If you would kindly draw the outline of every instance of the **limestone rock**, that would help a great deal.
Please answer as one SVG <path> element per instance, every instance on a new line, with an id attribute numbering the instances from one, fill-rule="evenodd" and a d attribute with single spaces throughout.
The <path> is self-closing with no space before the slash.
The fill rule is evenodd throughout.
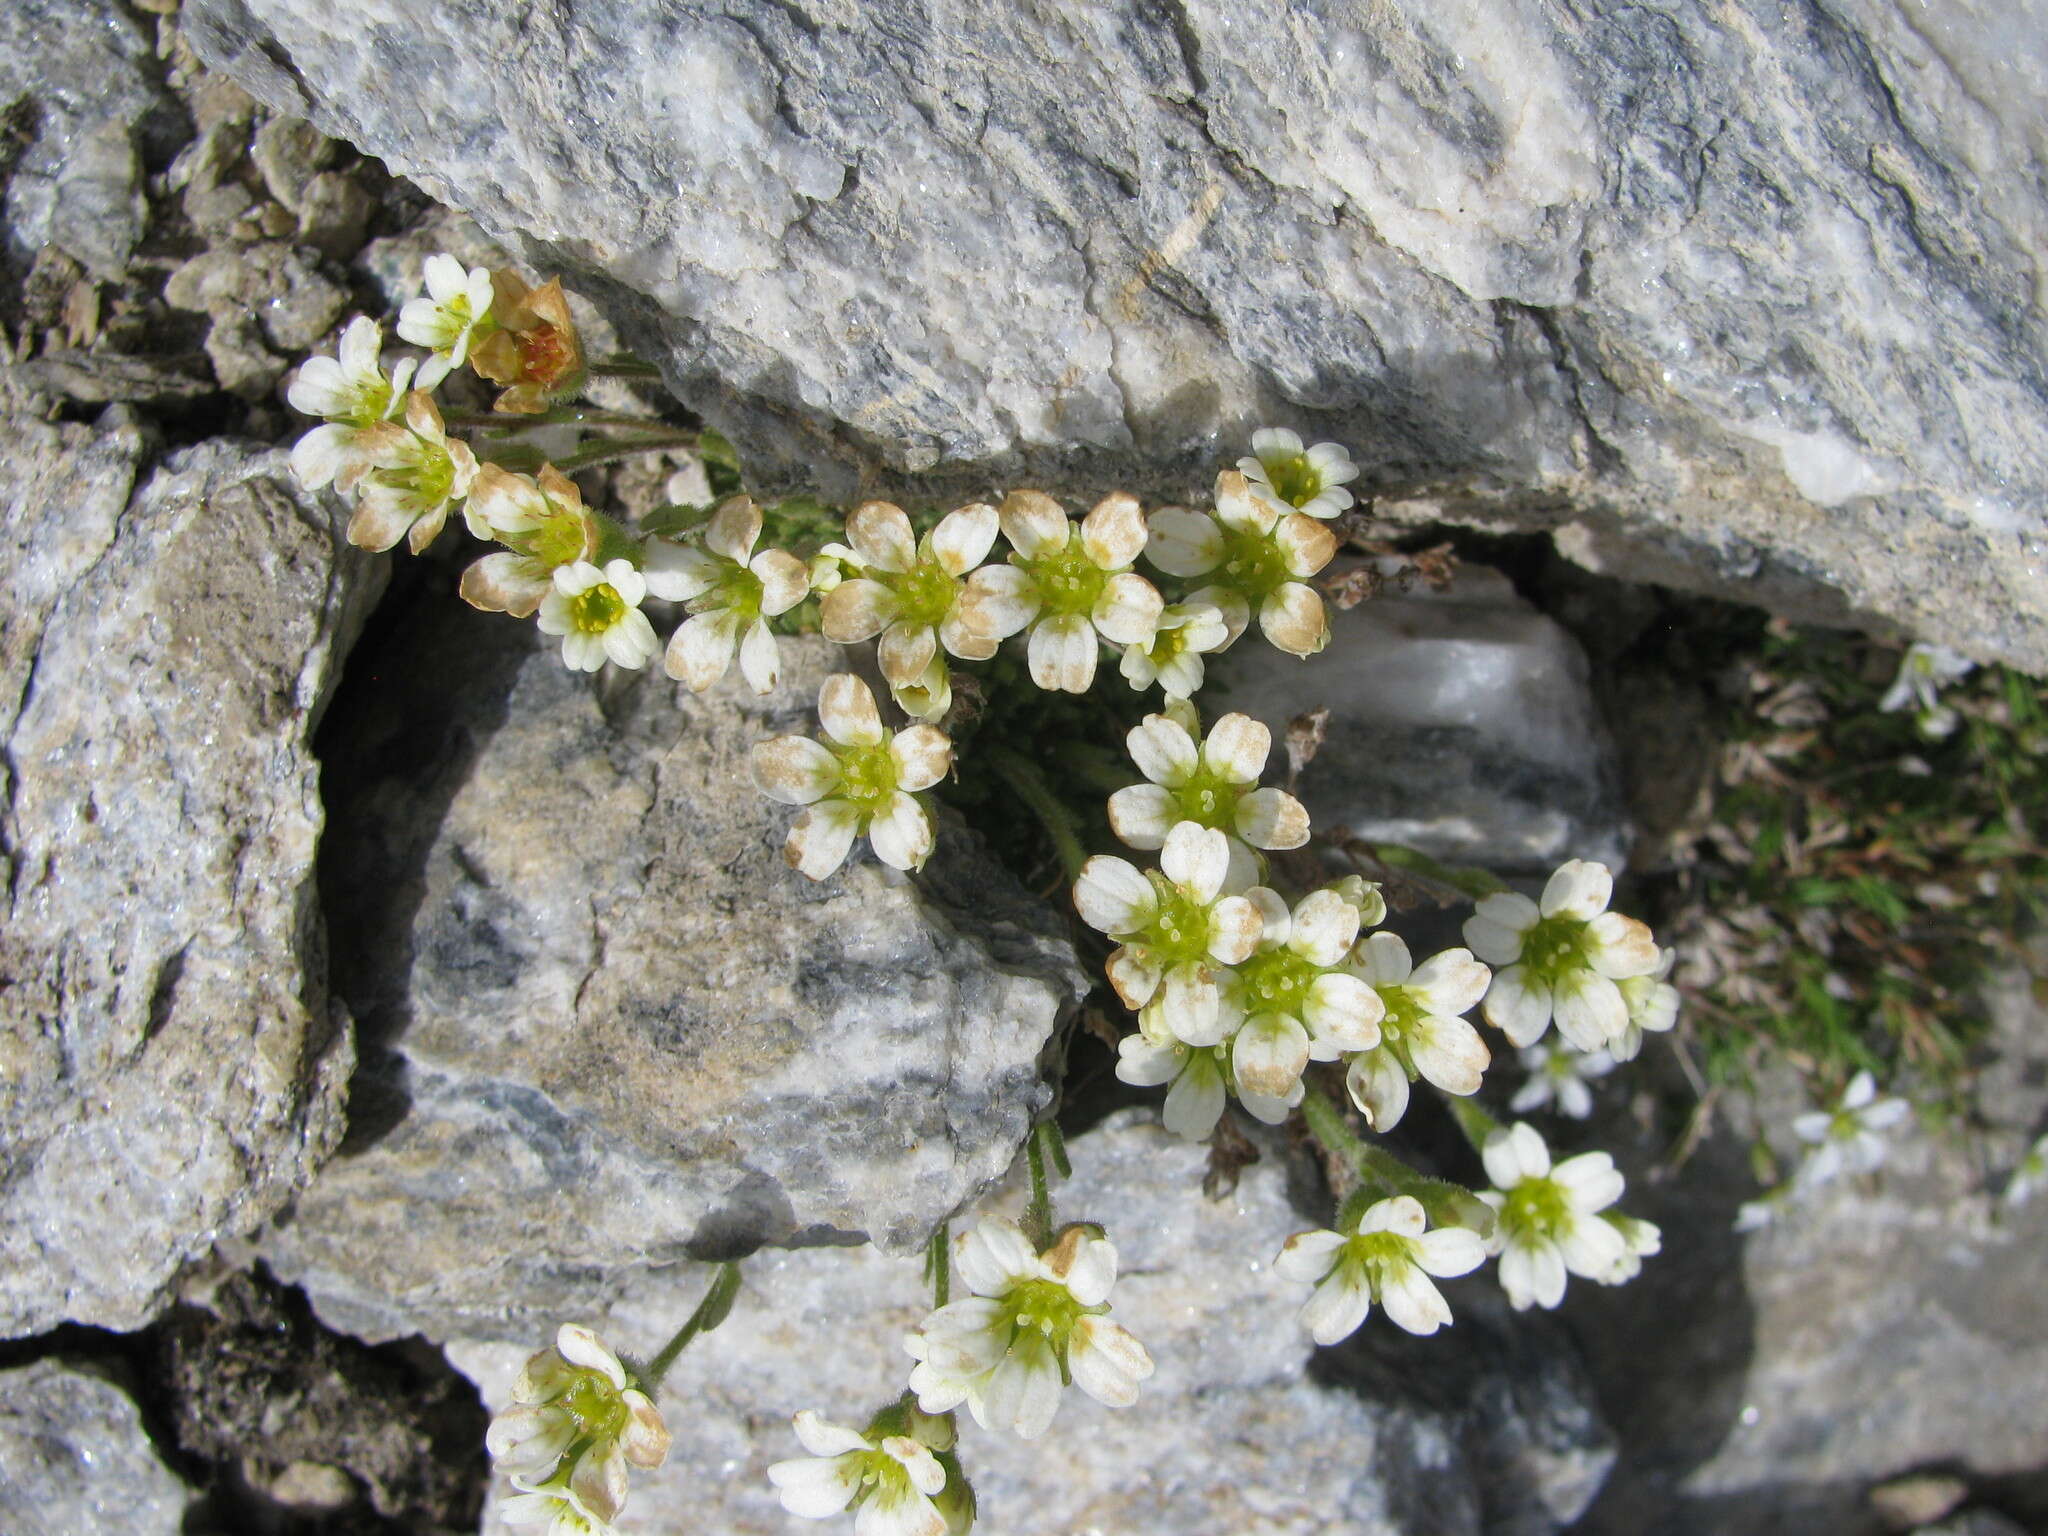
<path id="1" fill-rule="evenodd" d="M 303 1285 L 328 1323 L 367 1337 L 459 1335 L 510 1321 L 522 1335 L 567 1312 L 599 1309 L 650 1268 L 777 1243 L 876 1241 L 903 1252 L 1007 1166 L 1046 1097 L 1038 1056 L 1081 985 L 1059 918 L 1013 883 L 954 826 L 915 885 L 865 858 L 819 885 L 787 869 L 780 849 L 791 815 L 754 790 L 747 757 L 755 741 L 812 727 L 817 688 L 838 652 L 821 641 L 785 643 L 784 687 L 764 703 L 731 681 L 699 700 L 655 672 L 591 684 L 526 626 L 442 600 L 364 666 L 376 697 L 345 728 L 360 766 L 338 809 L 328 889 L 340 956 L 362 957 L 341 984 L 362 1018 L 366 1065 L 356 1084 L 351 1143 L 265 1247 L 279 1273 Z"/>
<path id="2" fill-rule="evenodd" d="M 179 1536 L 193 1494 L 158 1458 L 133 1401 L 118 1387 L 98 1374 L 52 1358 L 0 1373 L 0 1485 L 7 1489 L 8 1529 L 20 1536 L 79 1536 L 83 1533 L 119 1531 L 137 1536 Z"/>
<path id="3" fill-rule="evenodd" d="M 1284 772 L 1288 721 L 1317 706 L 1331 709 L 1324 746 L 1303 771 L 1297 790 L 1318 829 L 1346 825 L 1360 837 L 1409 845 L 1441 859 L 1530 875 L 1546 874 L 1567 857 L 1595 858 L 1619 868 L 1626 850 L 1626 820 L 1613 748 L 1590 691 L 1586 659 L 1571 635 L 1519 598 L 1498 571 L 1467 564 L 1446 592 L 1386 593 L 1350 609 L 1331 611 L 1332 639 L 1326 652 L 1306 664 L 1265 644 L 1255 628 L 1212 666 L 1216 689 L 1201 695 L 1205 720 L 1232 708 L 1264 720 L 1273 731 L 1272 769 Z"/>
<path id="4" fill-rule="evenodd" d="M 0 106 L 7 142 L 0 150 L 0 257 L 25 268 L 41 246 L 55 242 L 102 281 L 120 277 L 146 227 L 147 211 L 142 189 L 142 151 L 166 152 L 178 134 L 183 115 L 158 78 L 150 44 L 132 13 L 114 0 L 12 0 L 0 13 Z"/>
<path id="5" fill-rule="evenodd" d="M 1060 1220 L 1100 1219 L 1120 1252 L 1112 1314 L 1144 1343 L 1158 1366 L 1134 1407 L 1112 1411 L 1069 1389 L 1048 1435 L 1030 1443 L 978 1430 L 962 1411 L 963 1456 L 988 1529 L 1024 1536 L 1085 1531 L 1297 1536 L 1340 1530 L 1360 1536 L 1537 1536 L 1568 1524 L 1597 1486 L 1612 1452 L 1558 1333 L 1543 1320 L 1485 1321 L 1487 1280 L 1459 1286 L 1452 1299 L 1459 1325 L 1410 1349 L 1379 1322 L 1336 1351 L 1316 1351 L 1294 1317 L 1307 1290 L 1275 1277 L 1269 1263 L 1287 1236 L 1310 1225 L 1289 1203 L 1285 1160 L 1274 1154 L 1245 1170 L 1235 1194 L 1212 1204 L 1200 1192 L 1207 1151 L 1164 1133 L 1150 1108 L 1123 1111 L 1069 1145 L 1075 1177 L 1055 1190 Z M 666 1466 L 640 1475 L 622 1528 L 644 1536 L 715 1530 L 738 1536 L 782 1536 L 792 1527 L 764 1473 L 769 1463 L 801 1454 L 788 1420 L 801 1407 L 853 1424 L 900 1393 L 910 1364 L 899 1338 L 928 1308 L 919 1263 L 866 1250 L 764 1254 L 744 1266 L 742 1293 L 726 1326 L 686 1351 L 662 1388 L 679 1430 Z M 594 1323 L 619 1348 L 651 1352 L 694 1304 L 706 1272 L 691 1268 L 647 1280 Z M 495 1335 L 456 1343 L 449 1353 L 497 1406 L 533 1343 Z M 997 1203 L 1015 1211 L 1020 1190 Z"/>
<path id="6" fill-rule="evenodd" d="M 1351 444 L 1374 492 L 1419 511 L 1564 530 L 1569 551 L 1614 572 L 1742 594 L 1814 616 L 1883 617 L 1974 652 L 2048 667 L 2042 277 L 2044 111 L 2037 56 L 2048 0 L 1957 0 L 1936 17 L 1906 0 L 1788 8 L 1772 0 L 1439 5 L 1413 0 L 1001 3 L 600 0 L 538 12 L 524 0 L 338 7 L 307 0 L 193 0 L 182 13 L 195 49 L 267 101 L 379 156 L 523 256 L 589 290 L 755 465 L 842 495 L 930 470 L 933 496 L 1040 478 L 1183 495 L 1268 417 Z"/>
<path id="7" fill-rule="evenodd" d="M 341 1136 L 341 1093 L 353 1058 L 346 1017 L 329 1006 L 312 864 L 323 819 L 309 734 L 362 608 L 375 592 L 371 565 L 346 547 L 333 509 L 299 499 L 281 453 L 215 442 L 173 456 L 138 489 L 144 439 L 117 411 L 93 429 L 11 420 L 0 480 L 5 597 L 0 609 L 0 864 L 9 878 L 0 938 L 0 1128 L 9 1152 L 0 1180 L 0 1334 L 38 1332 L 66 1319 L 122 1328 L 145 1322 L 179 1263 L 270 1215 Z"/>

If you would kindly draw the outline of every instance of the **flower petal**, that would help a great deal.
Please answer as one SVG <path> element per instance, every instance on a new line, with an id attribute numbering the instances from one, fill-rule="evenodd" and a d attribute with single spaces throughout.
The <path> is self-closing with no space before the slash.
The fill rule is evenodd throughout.
<path id="1" fill-rule="evenodd" d="M 827 638 L 841 644 L 853 644 L 872 638 L 893 622 L 901 607 L 896 594 L 880 583 L 867 578 L 846 580 L 824 596 L 820 606 L 820 625 Z"/>
<path id="2" fill-rule="evenodd" d="M 1310 1041 L 1304 1026 L 1291 1016 L 1277 1013 L 1252 1014 L 1240 1027 L 1232 1042 L 1232 1066 L 1237 1082 L 1246 1091 L 1273 1099 L 1285 1095 L 1298 1083 L 1310 1059 Z"/>
<path id="3" fill-rule="evenodd" d="M 1091 926 L 1113 937 L 1141 932 L 1157 913 L 1157 899 L 1150 881 L 1132 865 L 1118 857 L 1099 855 L 1088 859 L 1075 883 L 1073 895 L 1078 914 Z"/>
<path id="4" fill-rule="evenodd" d="M 1028 657 L 1032 681 L 1043 690 L 1084 694 L 1092 683 L 1100 646 L 1094 627 L 1085 615 L 1069 614 L 1047 618 L 1038 623 L 1029 636 Z"/>
<path id="5" fill-rule="evenodd" d="M 1097 1401 L 1112 1407 L 1128 1407 L 1138 1399 L 1139 1384 L 1154 1373 L 1154 1364 L 1146 1350 L 1128 1330 L 1107 1318 L 1089 1315 L 1078 1319 L 1073 1328 L 1068 1359 L 1075 1383 Z"/>
<path id="6" fill-rule="evenodd" d="M 1333 890 L 1323 889 L 1306 896 L 1293 910 L 1291 929 L 1287 942 L 1291 950 L 1317 966 L 1336 966 L 1351 948 L 1357 936 L 1359 921 L 1358 909 Z"/>
<path id="7" fill-rule="evenodd" d="M 899 620 L 884 631 L 878 649 L 878 662 L 885 677 L 895 687 L 915 686 L 937 655 L 937 634 L 931 625 Z"/>
<path id="8" fill-rule="evenodd" d="M 1336 1060 L 1340 1054 L 1370 1049 L 1380 1043 L 1384 1004 L 1378 992 L 1363 981 L 1342 973 L 1331 973 L 1315 978 L 1302 1009 L 1303 1020 L 1312 1034 L 1318 1060 Z"/>
<path id="9" fill-rule="evenodd" d="M 1271 1266 L 1283 1278 L 1303 1283 L 1315 1284 L 1324 1278 L 1335 1264 L 1337 1255 L 1349 1241 L 1344 1235 L 1330 1230 L 1315 1230 L 1295 1234 L 1289 1237 Z"/>
<path id="10" fill-rule="evenodd" d="M 1290 575 L 1300 579 L 1315 575 L 1327 565 L 1336 552 L 1337 544 L 1334 533 L 1325 523 L 1297 512 L 1281 517 L 1272 534 L 1274 545 L 1280 550 L 1284 564 Z"/>
<path id="11" fill-rule="evenodd" d="M 1125 946 L 1113 952 L 1105 966 L 1107 976 L 1122 1002 L 1129 1008 L 1141 1009 L 1149 1002 L 1157 991 L 1163 976 L 1162 968 L 1149 951 Z"/>
<path id="12" fill-rule="evenodd" d="M 1133 848 L 1150 851 L 1160 848 L 1178 817 L 1178 807 L 1169 791 L 1156 783 L 1127 786 L 1111 795 L 1108 802 L 1108 813 L 1111 826 L 1118 838 Z"/>
<path id="13" fill-rule="evenodd" d="M 944 516 L 930 534 L 932 553 L 942 569 L 955 578 L 962 577 L 986 560 L 999 530 L 999 515 L 996 508 L 985 503 L 973 503 L 953 510 Z"/>
<path id="14" fill-rule="evenodd" d="M 845 860 L 860 829 L 861 815 L 859 809 L 847 800 L 835 798 L 821 801 L 806 809 L 793 826 L 785 843 L 785 860 L 811 880 L 823 880 L 836 871 Z"/>
<path id="15" fill-rule="evenodd" d="M 703 545 L 709 551 L 743 566 L 748 563 L 762 527 L 762 513 L 750 497 L 742 495 L 730 498 L 718 507 L 703 533 Z"/>
<path id="16" fill-rule="evenodd" d="M 1605 910 L 1612 895 L 1613 875 L 1604 865 L 1592 861 L 1572 860 L 1559 867 L 1547 882 L 1539 905 L 1543 917 L 1569 916 L 1588 921 Z"/>
<path id="17" fill-rule="evenodd" d="M 668 675 L 682 681 L 694 692 L 703 692 L 718 682 L 728 669 L 738 641 L 742 616 L 733 610 L 719 609 L 693 617 L 680 626 L 671 637 L 665 652 L 664 667 Z"/>
<path id="18" fill-rule="evenodd" d="M 838 786 L 841 772 L 838 758 L 818 742 L 805 737 L 783 736 L 755 745 L 750 756 L 756 787 L 776 801 L 791 805 L 808 805 L 820 800 Z"/>
<path id="19" fill-rule="evenodd" d="M 832 675 L 821 687 L 819 709 L 820 720 L 827 735 L 839 745 L 872 747 L 883 743 L 884 733 L 874 696 L 864 681 L 852 673 Z"/>
<path id="20" fill-rule="evenodd" d="M 738 659 L 741 673 L 751 690 L 758 696 L 765 696 L 774 691 L 779 682 L 779 649 L 775 635 L 764 619 L 757 619 L 747 629 L 740 643 Z"/>
<path id="21" fill-rule="evenodd" d="M 1212 1133 L 1224 1110 L 1226 1097 L 1222 1076 L 1210 1051 L 1192 1053 L 1168 1094 L 1162 1110 L 1162 1123 L 1168 1131 L 1189 1140 L 1203 1140 Z"/>
<path id="22" fill-rule="evenodd" d="M 1110 577 L 1093 607 L 1090 616 L 1095 628 L 1104 638 L 1121 645 L 1151 645 L 1156 638 L 1163 600 L 1159 592 L 1145 577 L 1126 570 Z"/>
<path id="23" fill-rule="evenodd" d="M 782 1507 L 790 1514 L 809 1519 L 823 1519 L 842 1513 L 861 1487 L 865 1469 L 858 1455 L 838 1455 L 830 1457 L 805 1457 L 776 1462 L 767 1467 L 767 1475 L 776 1488 Z"/>
<path id="24" fill-rule="evenodd" d="M 1409 1026 L 1406 1042 L 1409 1056 L 1416 1070 L 1438 1089 L 1461 1097 L 1477 1092 L 1492 1057 L 1477 1030 L 1462 1018 L 1430 1013 Z"/>
<path id="25" fill-rule="evenodd" d="M 1006 496 L 999 510 L 999 521 L 1002 532 L 1019 554 L 1028 560 L 1040 560 L 1064 551 L 1069 543 L 1072 526 L 1067 513 L 1052 497 L 1036 490 L 1019 490 Z"/>
<path id="26" fill-rule="evenodd" d="M 1127 734 L 1127 746 L 1134 763 L 1151 783 L 1171 789 L 1185 785 L 1199 766 L 1199 752 L 1191 734 L 1177 722 L 1162 714 L 1149 715 Z"/>
<path id="27" fill-rule="evenodd" d="M 931 852 L 936 840 L 932 823 L 924 808 L 909 794 L 899 790 L 892 794 L 886 808 L 872 819 L 867 829 L 870 843 L 877 857 L 891 867 L 905 871 L 921 869 Z"/>
<path id="28" fill-rule="evenodd" d="M 809 591 L 809 567 L 794 555 L 780 549 L 769 549 L 757 554 L 747 567 L 762 584 L 760 607 L 762 614 L 772 617 L 784 613 L 803 600 Z"/>
<path id="29" fill-rule="evenodd" d="M 971 574 L 955 609 L 971 632 L 997 641 L 1023 630 L 1038 614 L 1043 604 L 1035 584 L 1025 571 L 1006 565 L 985 565 Z"/>
<path id="30" fill-rule="evenodd" d="M 1148 536 L 1146 523 L 1137 498 L 1127 493 L 1118 492 L 1105 497 L 1082 520 L 1079 531 L 1083 548 L 1091 562 L 1103 571 L 1121 571 L 1130 566 L 1145 548 Z"/>
<path id="31" fill-rule="evenodd" d="M 1483 1012 L 1487 1022 L 1504 1032 L 1511 1043 L 1519 1047 L 1534 1043 L 1549 1026 L 1552 1009 L 1552 997 L 1549 985 L 1531 974 L 1519 963 L 1494 974 L 1484 999 Z M 1467 938 L 1472 938 L 1468 922 Z"/>
<path id="32" fill-rule="evenodd" d="M 1598 1051 L 1626 1030 L 1628 1022 L 1627 1006 L 1616 983 L 1587 970 L 1569 972 L 1558 980 L 1554 989 L 1553 1008 L 1559 1031 L 1570 1044 L 1582 1051 Z"/>
<path id="33" fill-rule="evenodd" d="M 1328 619 L 1322 599 L 1313 589 L 1298 582 L 1290 582 L 1277 588 L 1264 599 L 1259 612 L 1259 621 L 1266 638 L 1277 648 L 1289 654 L 1304 658 L 1319 652 L 1329 643 Z"/>
<path id="34" fill-rule="evenodd" d="M 1372 1300 L 1371 1289 L 1357 1269 L 1348 1265 L 1339 1267 L 1319 1284 L 1298 1315 L 1317 1344 L 1327 1346 L 1337 1344 L 1355 1332 L 1369 1314 Z"/>
<path id="35" fill-rule="evenodd" d="M 1170 506 L 1154 511 L 1147 521 L 1149 536 L 1144 553 L 1149 563 L 1167 575 L 1183 578 L 1197 577 L 1212 571 L 1223 559 L 1226 547 L 1223 531 L 1209 514 Z M 1202 600 L 1216 602 L 1211 595 Z"/>
<path id="36" fill-rule="evenodd" d="M 916 538 L 908 516 L 897 506 L 883 501 L 869 501 L 858 506 L 845 520 L 848 539 L 864 566 L 893 574 L 909 573 L 917 563 Z"/>
<path id="37" fill-rule="evenodd" d="M 1410 1098 L 1410 1084 L 1407 1074 L 1391 1050 L 1381 1049 L 1366 1052 L 1354 1058 L 1346 1074 L 1346 1087 L 1354 1103 L 1366 1117 L 1369 1127 L 1378 1133 L 1390 1130 L 1403 1118 Z"/>
<path id="38" fill-rule="evenodd" d="M 1207 949 L 1211 958 L 1224 965 L 1236 965 L 1249 958 L 1260 945 L 1263 921 L 1258 907 L 1247 898 L 1231 896 L 1218 899 L 1209 907 L 1210 931 Z"/>
<path id="39" fill-rule="evenodd" d="M 1267 787 L 1254 790 L 1239 799 L 1234 812 L 1234 826 L 1239 836 L 1249 845 L 1268 850 L 1282 850 L 1302 847 L 1308 840 L 1311 828 L 1309 814 L 1299 800 L 1278 788 Z"/>

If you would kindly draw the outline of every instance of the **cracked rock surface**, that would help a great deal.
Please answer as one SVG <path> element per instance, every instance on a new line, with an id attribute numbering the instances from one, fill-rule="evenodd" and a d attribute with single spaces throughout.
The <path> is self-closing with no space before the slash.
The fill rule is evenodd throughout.
<path id="1" fill-rule="evenodd" d="M 338 984 L 361 1016 L 365 1065 L 355 1084 L 349 1145 L 264 1245 L 267 1258 L 333 1325 L 373 1340 L 416 1331 L 440 1339 L 507 1324 L 520 1336 L 640 1289 L 650 1268 L 777 1243 L 876 1243 L 908 1252 L 954 1207 L 1004 1171 L 1046 1095 L 1038 1057 L 1081 984 L 1060 920 L 949 826 L 919 886 L 865 858 L 815 886 L 783 864 L 789 813 L 753 788 L 747 754 L 758 739 L 811 728 L 817 688 L 837 658 L 824 641 L 784 642 L 784 686 L 763 702 L 731 680 L 700 700 L 659 675 L 573 675 L 531 629 L 446 603 L 424 605 L 360 666 L 362 689 L 337 709 L 360 766 L 337 811 L 326 888 L 340 955 L 361 957 Z"/>
<path id="2" fill-rule="evenodd" d="M 81 1533 L 119 1531 L 137 1536 L 179 1536 L 193 1493 L 159 1460 L 133 1400 L 104 1376 L 52 1357 L 0 1373 L 0 1485 L 7 1489 L 8 1529 L 22 1536 L 77 1536 Z"/>
<path id="3" fill-rule="evenodd" d="M 296 492 L 282 452 L 219 441 L 172 455 L 145 477 L 145 436 L 117 409 L 92 428 L 11 418 L 0 486 L 0 869 L 7 881 L 0 936 L 0 1335 L 35 1333 L 67 1320 L 128 1329 L 149 1319 L 179 1264 L 270 1216 L 342 1136 L 342 1093 L 354 1058 L 345 1015 L 330 1005 L 312 862 L 323 819 L 310 736 L 339 660 L 382 576 L 343 542 L 338 518 Z"/>
<path id="4" fill-rule="evenodd" d="M 1979 655 L 2048 667 L 2048 382 L 2044 377 L 2041 36 L 2048 0 L 1854 0 L 1824 7 L 1765 0 L 1486 0 L 1452 7 L 1421 0 L 1008 0 L 977 6 L 941 1 L 399 0 L 343 8 L 307 0 L 192 0 L 183 13 L 193 47 L 264 100 L 378 155 L 532 263 L 587 289 L 757 468 L 845 497 L 922 473 L 933 490 L 1055 479 L 1079 491 L 1121 477 L 1156 495 L 1196 492 L 1216 447 L 1273 418 L 1352 445 L 1384 510 L 1557 529 L 1569 554 L 1617 575 L 1720 590 L 1810 617 L 1891 621 Z"/>

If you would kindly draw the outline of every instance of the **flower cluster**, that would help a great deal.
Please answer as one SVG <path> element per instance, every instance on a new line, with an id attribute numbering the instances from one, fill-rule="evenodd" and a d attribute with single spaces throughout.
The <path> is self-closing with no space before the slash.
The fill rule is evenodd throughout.
<path id="1" fill-rule="evenodd" d="M 808 1456 L 772 1463 L 767 1473 L 785 1510 L 801 1518 L 821 1519 L 855 1509 L 857 1536 L 959 1536 L 972 1527 L 976 1502 L 952 1452 L 957 1437 L 951 1414 L 927 1414 L 911 1400 L 883 1409 L 860 1431 L 829 1422 L 808 1409 L 795 1414 L 793 1428 Z"/>
<path id="2" fill-rule="evenodd" d="M 657 1408 L 629 1375 L 616 1355 L 589 1329 L 567 1324 L 559 1328 L 554 1345 L 532 1356 L 513 1388 L 513 1405 L 494 1417 L 485 1436 L 488 1453 L 519 1491 L 500 1510 L 508 1524 L 545 1526 L 549 1536 L 606 1536 L 627 1499 L 629 1467 L 657 1468 L 667 1456 L 671 1437 Z"/>

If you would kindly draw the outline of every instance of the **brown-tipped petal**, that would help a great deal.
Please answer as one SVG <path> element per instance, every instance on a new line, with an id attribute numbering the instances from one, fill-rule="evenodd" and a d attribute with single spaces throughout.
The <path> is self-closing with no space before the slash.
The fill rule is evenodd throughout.
<path id="1" fill-rule="evenodd" d="M 878 662 L 885 677 L 894 687 L 910 687 L 918 682 L 937 653 L 937 637 L 931 625 L 898 621 L 885 630 L 878 646 Z"/>
<path id="2" fill-rule="evenodd" d="M 990 565 L 977 569 L 969 578 L 954 611 L 969 631 L 997 642 L 1024 629 L 1038 614 L 1042 605 L 1036 586 L 1025 572 L 1009 565 Z"/>
<path id="3" fill-rule="evenodd" d="M 786 551 L 771 548 L 755 556 L 748 567 L 762 584 L 761 612 L 770 617 L 782 614 L 802 601 L 809 591 L 809 572 L 805 563 Z"/>
<path id="4" fill-rule="evenodd" d="M 756 786 L 775 801 L 792 805 L 808 805 L 820 800 L 837 787 L 840 777 L 839 759 L 825 747 L 806 737 L 784 736 L 757 744 L 750 754 Z"/>
<path id="5" fill-rule="evenodd" d="M 1099 649 L 1097 634 L 1087 615 L 1071 614 L 1042 620 L 1031 632 L 1028 647 L 1028 663 L 1033 682 L 1043 690 L 1085 693 L 1093 680 Z"/>
<path id="6" fill-rule="evenodd" d="M 1133 563 L 1147 544 L 1147 526 L 1136 497 L 1120 491 L 1105 498 L 1081 521 L 1082 545 L 1097 568 L 1109 571 L 1122 570 Z"/>
<path id="7" fill-rule="evenodd" d="M 1027 559 L 1040 559 L 1065 549 L 1072 527 L 1066 512 L 1052 497 L 1036 490 L 1018 490 L 1005 498 L 998 513 L 1002 532 L 1016 550 Z"/>
<path id="8" fill-rule="evenodd" d="M 832 740 L 843 746 L 875 746 L 882 742 L 884 734 L 874 696 L 863 680 L 851 674 L 839 674 L 827 679 L 821 688 L 819 712 L 823 727 Z"/>
<path id="9" fill-rule="evenodd" d="M 974 503 L 954 509 L 941 519 L 930 535 L 932 553 L 944 571 L 956 578 L 963 577 L 986 559 L 999 529 L 999 514 L 995 508 L 985 503 Z"/>
<path id="10" fill-rule="evenodd" d="M 704 547 L 716 554 L 742 565 L 749 563 L 762 526 L 762 512 L 749 496 L 739 495 L 728 499 L 717 508 L 703 535 Z"/>
<path id="11" fill-rule="evenodd" d="M 932 726 L 919 724 L 896 733 L 889 749 L 897 770 L 899 788 L 912 792 L 920 791 L 938 783 L 951 770 L 952 744 L 943 732 Z"/>
<path id="12" fill-rule="evenodd" d="M 851 644 L 873 638 L 892 622 L 899 608 L 895 594 L 879 583 L 864 577 L 842 582 L 822 599 L 820 610 L 821 627 L 828 638 L 839 644 Z"/>
<path id="13" fill-rule="evenodd" d="M 412 513 L 400 509 L 396 502 L 367 496 L 359 501 L 351 517 L 347 532 L 348 541 L 356 547 L 377 552 L 388 551 L 404 538 L 414 522 Z"/>
<path id="14" fill-rule="evenodd" d="M 628 1390 L 621 1394 L 621 1401 L 628 1411 L 628 1419 L 618 1438 L 627 1460 L 635 1466 L 652 1469 L 663 1464 L 673 1440 L 658 1409 L 646 1395 L 636 1390 Z"/>
<path id="15" fill-rule="evenodd" d="M 970 661 L 984 661 L 994 656 L 999 648 L 999 640 L 981 633 L 968 623 L 957 606 L 940 625 L 939 635 L 942 646 L 953 656 Z"/>
<path id="16" fill-rule="evenodd" d="M 1322 570 L 1334 556 L 1337 546 L 1335 535 L 1325 523 L 1298 513 L 1291 513 L 1279 521 L 1272 537 L 1280 549 L 1289 573 L 1298 578 L 1306 578 Z"/>
<path id="17" fill-rule="evenodd" d="M 908 517 L 899 507 L 887 502 L 871 501 L 858 506 L 846 519 L 847 538 L 864 565 L 892 574 L 908 573 L 916 564 L 916 539 Z"/>
<path id="18" fill-rule="evenodd" d="M 1156 635 L 1164 601 L 1156 588 L 1142 576 L 1128 570 L 1110 576 L 1090 615 L 1102 636 L 1116 644 L 1152 645 Z"/>
<path id="19" fill-rule="evenodd" d="M 1321 597 L 1306 585 L 1291 582 L 1279 587 L 1264 600 L 1259 615 L 1261 627 L 1269 642 L 1285 652 L 1303 658 L 1317 653 L 1327 644 L 1329 636 L 1327 617 Z"/>
<path id="20" fill-rule="evenodd" d="M 551 463 L 542 465 L 537 477 L 538 488 L 560 508 L 580 510 L 584 507 L 581 494 L 576 484 Z"/>
<path id="21" fill-rule="evenodd" d="M 786 862 L 808 878 L 816 881 L 826 879 L 843 864 L 860 829 L 861 818 L 858 809 L 851 802 L 841 799 L 826 799 L 806 809 L 793 826 L 785 845 L 784 854 Z"/>
<path id="22" fill-rule="evenodd" d="M 510 552 L 498 552 L 484 557 L 466 568 L 460 582 L 460 596 L 472 606 L 487 611 L 503 612 L 513 617 L 522 618 L 532 615 L 553 587 L 550 574 L 533 559 Z"/>

